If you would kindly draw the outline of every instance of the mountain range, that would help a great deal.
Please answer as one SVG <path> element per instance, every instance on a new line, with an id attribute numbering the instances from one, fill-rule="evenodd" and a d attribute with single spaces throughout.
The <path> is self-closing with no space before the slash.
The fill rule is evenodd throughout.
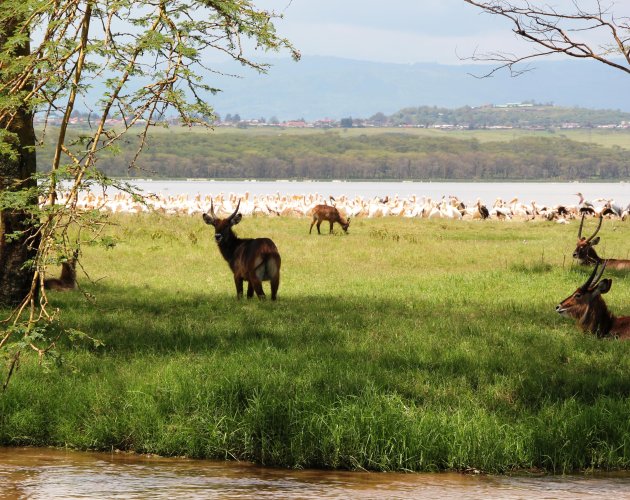
<path id="1" fill-rule="evenodd" d="M 444 65 L 435 63 L 401 64 L 370 62 L 337 58 L 312 56 L 303 58 L 298 62 L 287 59 L 268 60 L 272 65 L 266 75 L 228 63 L 214 65 L 213 69 L 220 73 L 239 74 L 242 78 L 230 77 L 215 73 L 207 77 L 210 84 L 223 90 L 210 98 L 210 102 L 221 116 L 238 113 L 242 118 L 276 117 L 281 120 L 303 119 L 312 120 L 327 118 L 339 119 L 344 117 L 367 118 L 380 111 L 388 115 L 406 107 L 427 105 L 452 108 L 529 101 L 595 109 L 610 109 L 630 112 L 629 78 L 625 73 L 591 61 L 567 60 L 539 60 L 532 69 L 514 78 L 504 69 L 487 78 L 479 78 L 495 67 L 487 65 Z"/>

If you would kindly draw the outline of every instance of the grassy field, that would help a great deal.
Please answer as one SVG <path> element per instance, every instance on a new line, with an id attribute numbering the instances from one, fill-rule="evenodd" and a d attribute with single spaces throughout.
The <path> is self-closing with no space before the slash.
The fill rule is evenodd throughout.
<path id="1" fill-rule="evenodd" d="M 595 339 L 555 313 L 554 306 L 584 282 L 589 271 L 572 267 L 571 257 L 578 224 L 566 226 L 543 222 L 451 222 L 399 219 L 355 219 L 348 235 L 309 236 L 307 219 L 247 218 L 236 228 L 240 236 L 269 236 L 278 244 L 283 260 L 278 302 L 237 301 L 231 273 L 214 245 L 212 230 L 198 217 L 120 216 L 110 230 L 116 248 L 85 246 L 81 262 L 91 277 L 80 276 L 81 289 L 94 295 L 95 306 L 76 293 L 50 293 L 55 305 L 63 309 L 63 324 L 89 333 L 105 342 L 101 348 L 79 345 L 65 350 L 62 366 L 43 370 L 32 360 L 25 361 L 0 401 L 0 445 L 49 445 L 98 450 L 121 449 L 166 455 L 248 460 L 278 466 L 415 471 L 474 468 L 494 472 L 538 468 L 557 473 L 575 470 L 630 468 L 630 342 Z M 600 255 L 626 257 L 630 251 L 630 222 L 604 222 Z M 630 314 L 630 275 L 606 273 L 615 280 L 606 301 L 613 312 Z"/>
<path id="2" fill-rule="evenodd" d="M 630 130 L 626 129 L 613 130 L 609 129 L 565 129 L 543 130 L 511 129 L 446 130 L 417 128 L 364 128 L 336 129 L 332 131 L 348 137 L 369 136 L 392 133 L 410 135 L 418 137 L 442 137 L 460 139 L 476 139 L 481 142 L 508 142 L 516 139 L 528 137 L 565 138 L 579 142 L 591 143 L 606 147 L 612 147 L 616 146 L 625 149 L 630 149 Z M 244 129 L 220 127 L 213 130 L 212 134 L 269 135 L 306 135 L 331 133 L 330 129 L 266 128 L 252 128 Z M 171 134 L 175 129 L 156 129 L 151 134 Z M 192 133 L 206 134 L 209 132 L 201 128 L 194 128 L 187 132 Z"/>

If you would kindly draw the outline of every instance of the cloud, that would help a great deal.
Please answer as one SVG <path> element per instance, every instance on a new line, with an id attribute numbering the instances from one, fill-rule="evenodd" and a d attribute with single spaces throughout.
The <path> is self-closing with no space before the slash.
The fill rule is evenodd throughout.
<path id="1" fill-rule="evenodd" d="M 280 34 L 290 39 L 303 54 L 329 56 L 394 63 L 437 62 L 448 64 L 462 64 L 461 57 L 470 57 L 474 52 L 485 53 L 498 51 L 520 54 L 531 53 L 535 47 L 514 35 L 509 21 L 499 16 L 487 14 L 461 0 L 389 0 L 385 3 L 366 0 L 257 0 L 257 6 L 279 12 L 285 18 L 277 20 L 276 25 Z M 541 0 L 540 4 L 549 4 L 565 12 L 575 11 L 574 0 Z M 598 31 L 588 30 L 580 34 L 597 45 L 603 45 L 611 36 Z M 630 6 L 625 2 L 610 2 L 617 17 L 630 14 Z M 581 8 L 591 11 L 597 4 L 596 0 L 584 0 L 579 3 Z"/>
<path id="2" fill-rule="evenodd" d="M 498 31 L 484 34 L 482 38 L 477 35 L 443 35 L 411 32 L 338 23 L 292 23 L 284 33 L 304 55 L 334 56 L 352 59 L 397 63 L 438 62 L 444 64 L 458 64 L 471 62 L 462 59 L 473 55 L 476 48 L 483 52 L 488 52 L 499 46 L 504 51 L 517 52 L 524 44 L 509 33 Z"/>
<path id="3" fill-rule="evenodd" d="M 278 34 L 289 39 L 302 54 L 310 56 L 330 56 L 367 61 L 409 64 L 423 62 L 435 62 L 445 64 L 468 64 L 472 55 L 498 52 L 521 55 L 530 54 L 542 49 L 517 37 L 510 22 L 501 16 L 491 15 L 460 0 L 389 0 L 385 3 L 370 0 L 256 0 L 257 7 L 274 11 L 284 17 L 275 21 Z M 592 42 L 594 47 L 603 46 L 611 37 L 600 30 L 587 30 L 579 33 Z M 545 0 L 568 12 L 574 11 L 573 0 Z M 629 4 L 613 3 L 614 12 L 622 16 L 630 12 L 630 2 L 623 0 Z M 585 9 L 591 8 L 596 0 L 584 0 L 579 3 Z M 220 54 L 208 54 L 208 61 L 218 61 L 225 56 Z M 264 53 L 265 57 L 288 57 L 287 52 L 276 54 Z M 253 48 L 253 43 L 244 42 L 244 47 Z M 257 54 L 248 50 L 249 55 L 255 58 Z"/>

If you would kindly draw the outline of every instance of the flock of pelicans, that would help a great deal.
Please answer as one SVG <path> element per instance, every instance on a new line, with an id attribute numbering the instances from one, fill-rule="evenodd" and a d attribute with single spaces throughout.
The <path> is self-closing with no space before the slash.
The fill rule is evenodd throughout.
<path id="1" fill-rule="evenodd" d="M 343 196 L 326 198 L 318 194 L 283 195 L 279 194 L 252 196 L 247 192 L 243 195 L 220 193 L 214 196 L 198 194 L 192 197 L 188 195 L 148 195 L 143 203 L 128 193 L 120 192 L 112 196 L 103 196 L 89 192 L 79 198 L 78 207 L 85 209 L 96 209 L 119 213 L 140 213 L 154 210 L 165 214 L 180 215 L 198 215 L 205 213 L 212 200 L 219 214 L 230 214 L 240 201 L 240 212 L 245 216 L 282 216 L 309 217 L 315 205 L 324 204 L 334 206 L 347 217 L 384 217 L 389 216 L 458 219 L 531 219 L 542 218 L 564 224 L 584 213 L 626 219 L 630 214 L 630 203 L 626 206 L 620 205 L 613 200 L 599 199 L 589 202 L 578 192 L 576 204 L 547 206 L 534 202 L 524 203 L 515 198 L 509 201 L 498 198 L 491 204 L 484 204 L 479 198 L 473 203 L 466 202 L 455 196 L 443 197 L 438 200 L 413 195 L 405 198 L 397 196 L 367 199 L 359 196 L 353 197 Z"/>
<path id="2" fill-rule="evenodd" d="M 311 195 L 244 197 L 219 195 L 215 197 L 198 195 L 191 199 L 186 196 L 152 197 L 144 204 L 125 194 L 117 194 L 112 199 L 100 198 L 91 193 L 79 200 L 78 208 L 134 213 L 155 210 L 170 214 L 201 214 L 207 224 L 213 226 L 218 247 L 233 273 L 238 298 L 243 297 L 243 283 L 247 282 L 247 297 L 265 298 L 262 283 L 270 280 L 272 301 L 276 299 L 280 280 L 281 258 L 275 243 L 269 238 L 240 238 L 232 231 L 245 215 L 312 216 L 311 229 L 315 223 L 319 232 L 322 221 L 329 221 L 331 233 L 336 222 L 347 232 L 351 217 L 377 217 L 392 216 L 461 219 L 506 219 L 521 218 L 527 220 L 539 218 L 565 223 L 572 219 L 580 218 L 576 248 L 572 256 L 584 266 L 595 266 L 586 282 L 556 307 L 558 314 L 575 319 L 580 328 L 601 338 L 614 338 L 630 340 L 630 317 L 617 317 L 609 311 L 602 297 L 612 288 L 612 278 L 601 279 L 606 268 L 630 272 L 630 259 L 601 258 L 593 248 L 600 242 L 599 232 L 604 218 L 618 218 L 625 220 L 630 214 L 630 205 L 623 207 L 610 200 L 596 200 L 597 204 L 586 201 L 581 193 L 576 193 L 580 200 L 575 205 L 539 206 L 534 202 L 523 204 L 514 199 L 507 203 L 498 198 L 490 208 L 479 201 L 468 205 L 453 196 L 436 201 L 426 198 L 390 198 L 366 200 L 342 196 L 326 200 L 318 195 Z M 76 251 L 73 258 L 62 264 L 61 278 L 48 278 L 44 283 L 45 288 L 60 290 L 76 289 L 76 265 L 77 255 Z M 598 218 L 596 231 L 586 238 L 582 233 L 586 216 Z M 219 212 L 215 213 L 215 201 Z"/>

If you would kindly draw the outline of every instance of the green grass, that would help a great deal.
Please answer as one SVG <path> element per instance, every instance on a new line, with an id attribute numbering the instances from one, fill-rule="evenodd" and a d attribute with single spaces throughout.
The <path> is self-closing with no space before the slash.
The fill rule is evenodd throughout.
<path id="1" fill-rule="evenodd" d="M 385 134 L 402 134 L 420 137 L 443 137 L 470 140 L 475 139 L 482 143 L 493 142 L 507 142 L 522 138 L 534 137 L 553 138 L 566 138 L 573 141 L 596 144 L 608 148 L 616 146 L 625 149 L 630 149 L 630 130 L 626 129 L 613 130 L 609 129 L 559 129 L 543 130 L 509 129 L 446 130 L 416 128 L 380 128 L 367 128 L 333 129 L 345 137 L 354 138 L 364 135 L 371 136 Z M 314 135 L 330 133 L 330 129 L 266 128 L 255 128 L 241 129 L 220 127 L 213 129 L 213 134 L 234 134 L 244 136 Z M 172 134 L 172 129 L 157 129 L 151 134 Z M 194 128 L 186 131 L 192 133 L 207 134 L 208 132 L 201 128 Z"/>
<path id="2" fill-rule="evenodd" d="M 474 468 L 495 472 L 534 468 L 554 472 L 599 468 L 630 469 L 630 343 L 597 340 L 555 313 L 554 306 L 585 280 L 589 270 L 572 267 L 571 255 L 578 227 L 541 222 L 451 222 L 393 219 L 355 219 L 348 235 L 308 236 L 308 219 L 246 218 L 236 229 L 241 236 L 265 235 L 275 239 L 282 256 L 282 275 L 278 302 L 237 301 L 231 273 L 215 246 L 211 229 L 198 217 L 121 216 L 110 230 L 117 247 L 85 246 L 81 260 L 93 281 L 80 277 L 81 288 L 97 297 L 93 306 L 78 293 L 50 294 L 66 326 L 85 331 L 105 342 L 101 348 L 78 344 L 65 350 L 62 366 L 45 369 L 26 359 L 6 392 L 0 396 L 0 445 L 50 445 L 103 450 L 115 448 L 167 455 L 246 460 L 278 466 L 414 471 Z M 607 256 L 626 256 L 630 224 L 606 221 L 601 231 L 601 253 Z M 606 301 L 613 312 L 630 314 L 630 275 L 610 273 L 615 281 Z"/>

